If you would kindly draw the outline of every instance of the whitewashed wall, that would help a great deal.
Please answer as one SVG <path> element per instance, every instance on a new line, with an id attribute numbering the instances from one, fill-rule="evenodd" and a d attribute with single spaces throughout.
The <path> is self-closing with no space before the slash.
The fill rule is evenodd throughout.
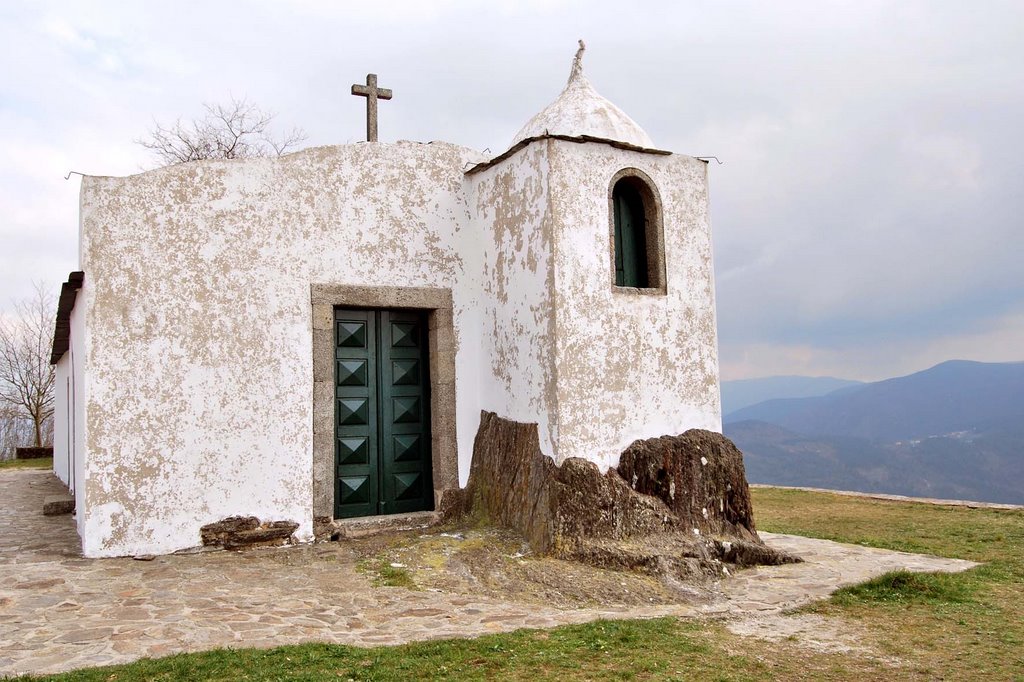
<path id="1" fill-rule="evenodd" d="M 55 367 L 54 402 L 54 472 L 74 495 L 81 464 L 77 455 L 84 445 L 84 369 L 83 365 L 85 332 L 83 307 L 77 304 L 70 314 L 71 335 L 68 348 Z"/>
<path id="2" fill-rule="evenodd" d="M 616 465 L 621 452 L 635 439 L 680 433 L 692 427 L 721 431 L 721 416 L 706 164 L 692 157 L 681 155 L 662 156 L 618 149 L 606 145 L 550 140 L 548 155 L 552 219 L 555 228 L 556 360 L 559 437 L 558 458 L 585 457 L 604 467 Z M 619 170 L 632 167 L 645 172 L 653 181 L 662 199 L 668 295 L 639 295 L 612 290 L 609 197 L 611 179 Z"/>
<path id="3" fill-rule="evenodd" d="M 453 290 L 456 355 L 456 411 L 460 485 L 466 482 L 481 409 L 520 421 L 537 423 L 543 451 L 558 460 L 579 455 L 608 467 L 632 440 L 699 427 L 721 429 L 705 164 L 692 158 L 622 151 L 603 144 L 539 140 L 485 171 L 466 177 L 463 171 L 484 159 L 476 152 L 444 143 L 361 144 L 311 149 L 277 159 L 189 163 L 125 178 L 83 179 L 81 264 L 87 275 L 72 317 L 79 455 L 76 469 L 79 528 L 87 556 L 165 553 L 199 544 L 199 526 L 237 514 L 300 522 L 299 538 L 312 536 L 312 332 L 310 284 L 439 287 Z M 611 176 L 630 165 L 652 176 L 664 201 L 668 296 L 639 297 L 611 291 L 608 193 Z"/>
<path id="4" fill-rule="evenodd" d="M 86 491 L 81 483 L 84 479 L 86 444 L 86 435 L 89 427 L 86 420 L 87 370 L 87 350 L 89 334 L 86 324 L 85 304 L 81 301 L 82 293 L 91 286 L 87 278 L 79 292 L 75 306 L 70 315 L 70 338 L 69 349 L 66 355 L 70 363 L 70 376 L 72 383 L 72 408 L 70 412 L 72 421 L 70 446 L 71 450 L 70 482 L 69 486 L 75 495 L 76 511 L 76 524 L 79 535 L 83 536 L 86 501 Z"/>
<path id="5" fill-rule="evenodd" d="M 537 424 L 542 452 L 554 458 L 557 453 L 557 421 L 555 395 L 554 314 L 554 270 L 552 256 L 552 228 L 549 211 L 547 144 L 534 143 L 501 163 L 470 177 L 473 182 L 471 202 L 475 210 L 475 227 L 483 238 L 483 285 L 481 301 L 483 340 L 480 372 L 480 402 L 484 408 L 508 419 Z"/>
<path id="6" fill-rule="evenodd" d="M 70 353 L 65 353 L 55 366 L 54 391 L 53 434 L 53 446 L 54 450 L 53 469 L 56 476 L 66 485 L 70 486 L 71 474 L 73 467 L 71 461 L 71 444 L 74 440 L 69 431 L 73 420 L 71 414 L 73 403 L 73 398 L 70 393 L 71 387 L 71 370 Z"/>
<path id="7" fill-rule="evenodd" d="M 466 350 L 482 346 L 480 326 L 465 326 L 466 302 L 480 287 L 479 273 L 466 273 L 464 259 L 480 246 L 465 198 L 462 170 L 483 159 L 475 152 L 446 144 L 396 143 L 316 148 L 278 159 L 189 163 L 127 178 L 85 178 L 82 193 L 82 262 L 87 285 L 79 294 L 90 330 L 87 348 L 90 381 L 86 398 L 88 462 L 83 480 L 88 504 L 81 517 L 86 555 L 97 556 L 168 552 L 199 544 L 199 526 L 236 514 L 300 522 L 298 537 L 308 540 L 312 532 L 312 409 L 311 282 L 361 285 L 450 287 L 453 291 L 456 332 L 457 394 L 475 395 L 475 363 L 464 358 Z M 468 461 L 481 405 L 461 398 L 457 406 L 459 452 Z"/>

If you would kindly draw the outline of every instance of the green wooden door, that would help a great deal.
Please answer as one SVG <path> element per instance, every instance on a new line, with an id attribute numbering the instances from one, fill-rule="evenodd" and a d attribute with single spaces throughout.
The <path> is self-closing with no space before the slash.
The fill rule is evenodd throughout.
<path id="1" fill-rule="evenodd" d="M 431 470 L 427 320 L 426 311 L 335 309 L 335 389 L 336 459 L 335 518 L 430 510 L 433 506 L 433 487 Z"/>

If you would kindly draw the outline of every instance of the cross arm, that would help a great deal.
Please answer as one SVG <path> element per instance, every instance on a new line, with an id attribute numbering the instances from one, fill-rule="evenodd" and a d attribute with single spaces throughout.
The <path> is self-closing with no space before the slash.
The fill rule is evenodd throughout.
<path id="1" fill-rule="evenodd" d="M 392 99 L 392 90 L 389 89 L 370 87 L 363 85 L 355 84 L 351 86 L 351 94 L 360 96 L 369 97 L 374 96 L 379 99 L 388 100 Z"/>

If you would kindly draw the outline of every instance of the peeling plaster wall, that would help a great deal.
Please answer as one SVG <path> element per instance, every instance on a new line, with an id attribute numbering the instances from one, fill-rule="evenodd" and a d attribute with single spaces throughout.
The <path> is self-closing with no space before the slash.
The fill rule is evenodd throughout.
<path id="1" fill-rule="evenodd" d="M 558 440 L 556 406 L 554 347 L 554 271 L 552 229 L 549 211 L 548 144 L 539 141 L 490 169 L 472 176 L 471 203 L 476 213 L 476 227 L 484 237 L 483 288 L 480 313 L 484 333 L 479 388 L 482 408 L 511 420 L 537 423 L 542 452 L 556 458 Z"/>
<path id="2" fill-rule="evenodd" d="M 82 191 L 82 266 L 88 276 L 80 297 L 90 331 L 86 348 L 90 384 L 85 398 L 87 463 L 80 516 L 86 556 L 164 553 L 199 544 L 199 526 L 233 515 L 254 515 L 265 521 L 297 520 L 300 540 L 312 537 L 312 359 L 310 283 L 452 288 L 456 337 L 456 390 L 460 468 L 466 471 L 481 408 L 476 371 L 483 340 L 473 312 L 482 287 L 480 270 L 466 266 L 482 261 L 480 236 L 471 229 L 463 169 L 484 159 L 478 153 L 448 144 L 395 143 L 315 148 L 281 158 L 188 163 L 126 178 L 86 177 Z"/>
<path id="3" fill-rule="evenodd" d="M 559 431 L 558 458 L 585 457 L 605 468 L 617 464 L 619 454 L 635 439 L 681 433 L 690 427 L 721 431 L 721 416 L 706 163 L 684 155 L 661 156 L 617 149 L 604 145 L 549 140 L 550 192 L 554 227 L 557 402 Z M 646 295 L 612 290 L 608 187 L 615 173 L 626 167 L 641 169 L 653 180 L 662 199 L 667 286 L 667 295 Z"/>
<path id="4" fill-rule="evenodd" d="M 536 141 L 500 163 L 468 177 L 463 172 L 484 157 L 470 150 L 443 143 L 362 144 L 310 149 L 283 158 L 183 164 L 127 178 L 86 177 L 82 185 L 81 263 L 87 277 L 71 316 L 74 359 L 79 530 L 87 556 L 165 553 L 199 544 L 199 526 L 234 515 L 254 515 L 265 521 L 297 521 L 299 539 L 311 539 L 313 510 L 313 370 L 311 284 L 451 289 L 454 322 L 456 421 L 460 485 L 465 485 L 481 409 L 538 426 L 542 451 L 558 460 L 578 455 L 608 467 L 633 439 L 678 433 L 692 427 L 721 429 L 706 165 L 690 157 L 657 155 L 549 139 Z M 608 192 L 612 176 L 626 166 L 641 169 L 656 183 L 664 208 L 667 297 L 612 291 Z"/>

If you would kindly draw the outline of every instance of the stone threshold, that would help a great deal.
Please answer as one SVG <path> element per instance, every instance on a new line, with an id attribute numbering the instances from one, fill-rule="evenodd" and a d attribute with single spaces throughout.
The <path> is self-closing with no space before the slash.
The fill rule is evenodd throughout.
<path id="1" fill-rule="evenodd" d="M 442 520 L 441 514 L 436 511 L 422 511 L 408 513 L 377 516 L 370 516 L 335 519 L 330 523 L 332 539 L 349 539 L 369 536 L 386 533 L 429 528 L 440 524 Z"/>

